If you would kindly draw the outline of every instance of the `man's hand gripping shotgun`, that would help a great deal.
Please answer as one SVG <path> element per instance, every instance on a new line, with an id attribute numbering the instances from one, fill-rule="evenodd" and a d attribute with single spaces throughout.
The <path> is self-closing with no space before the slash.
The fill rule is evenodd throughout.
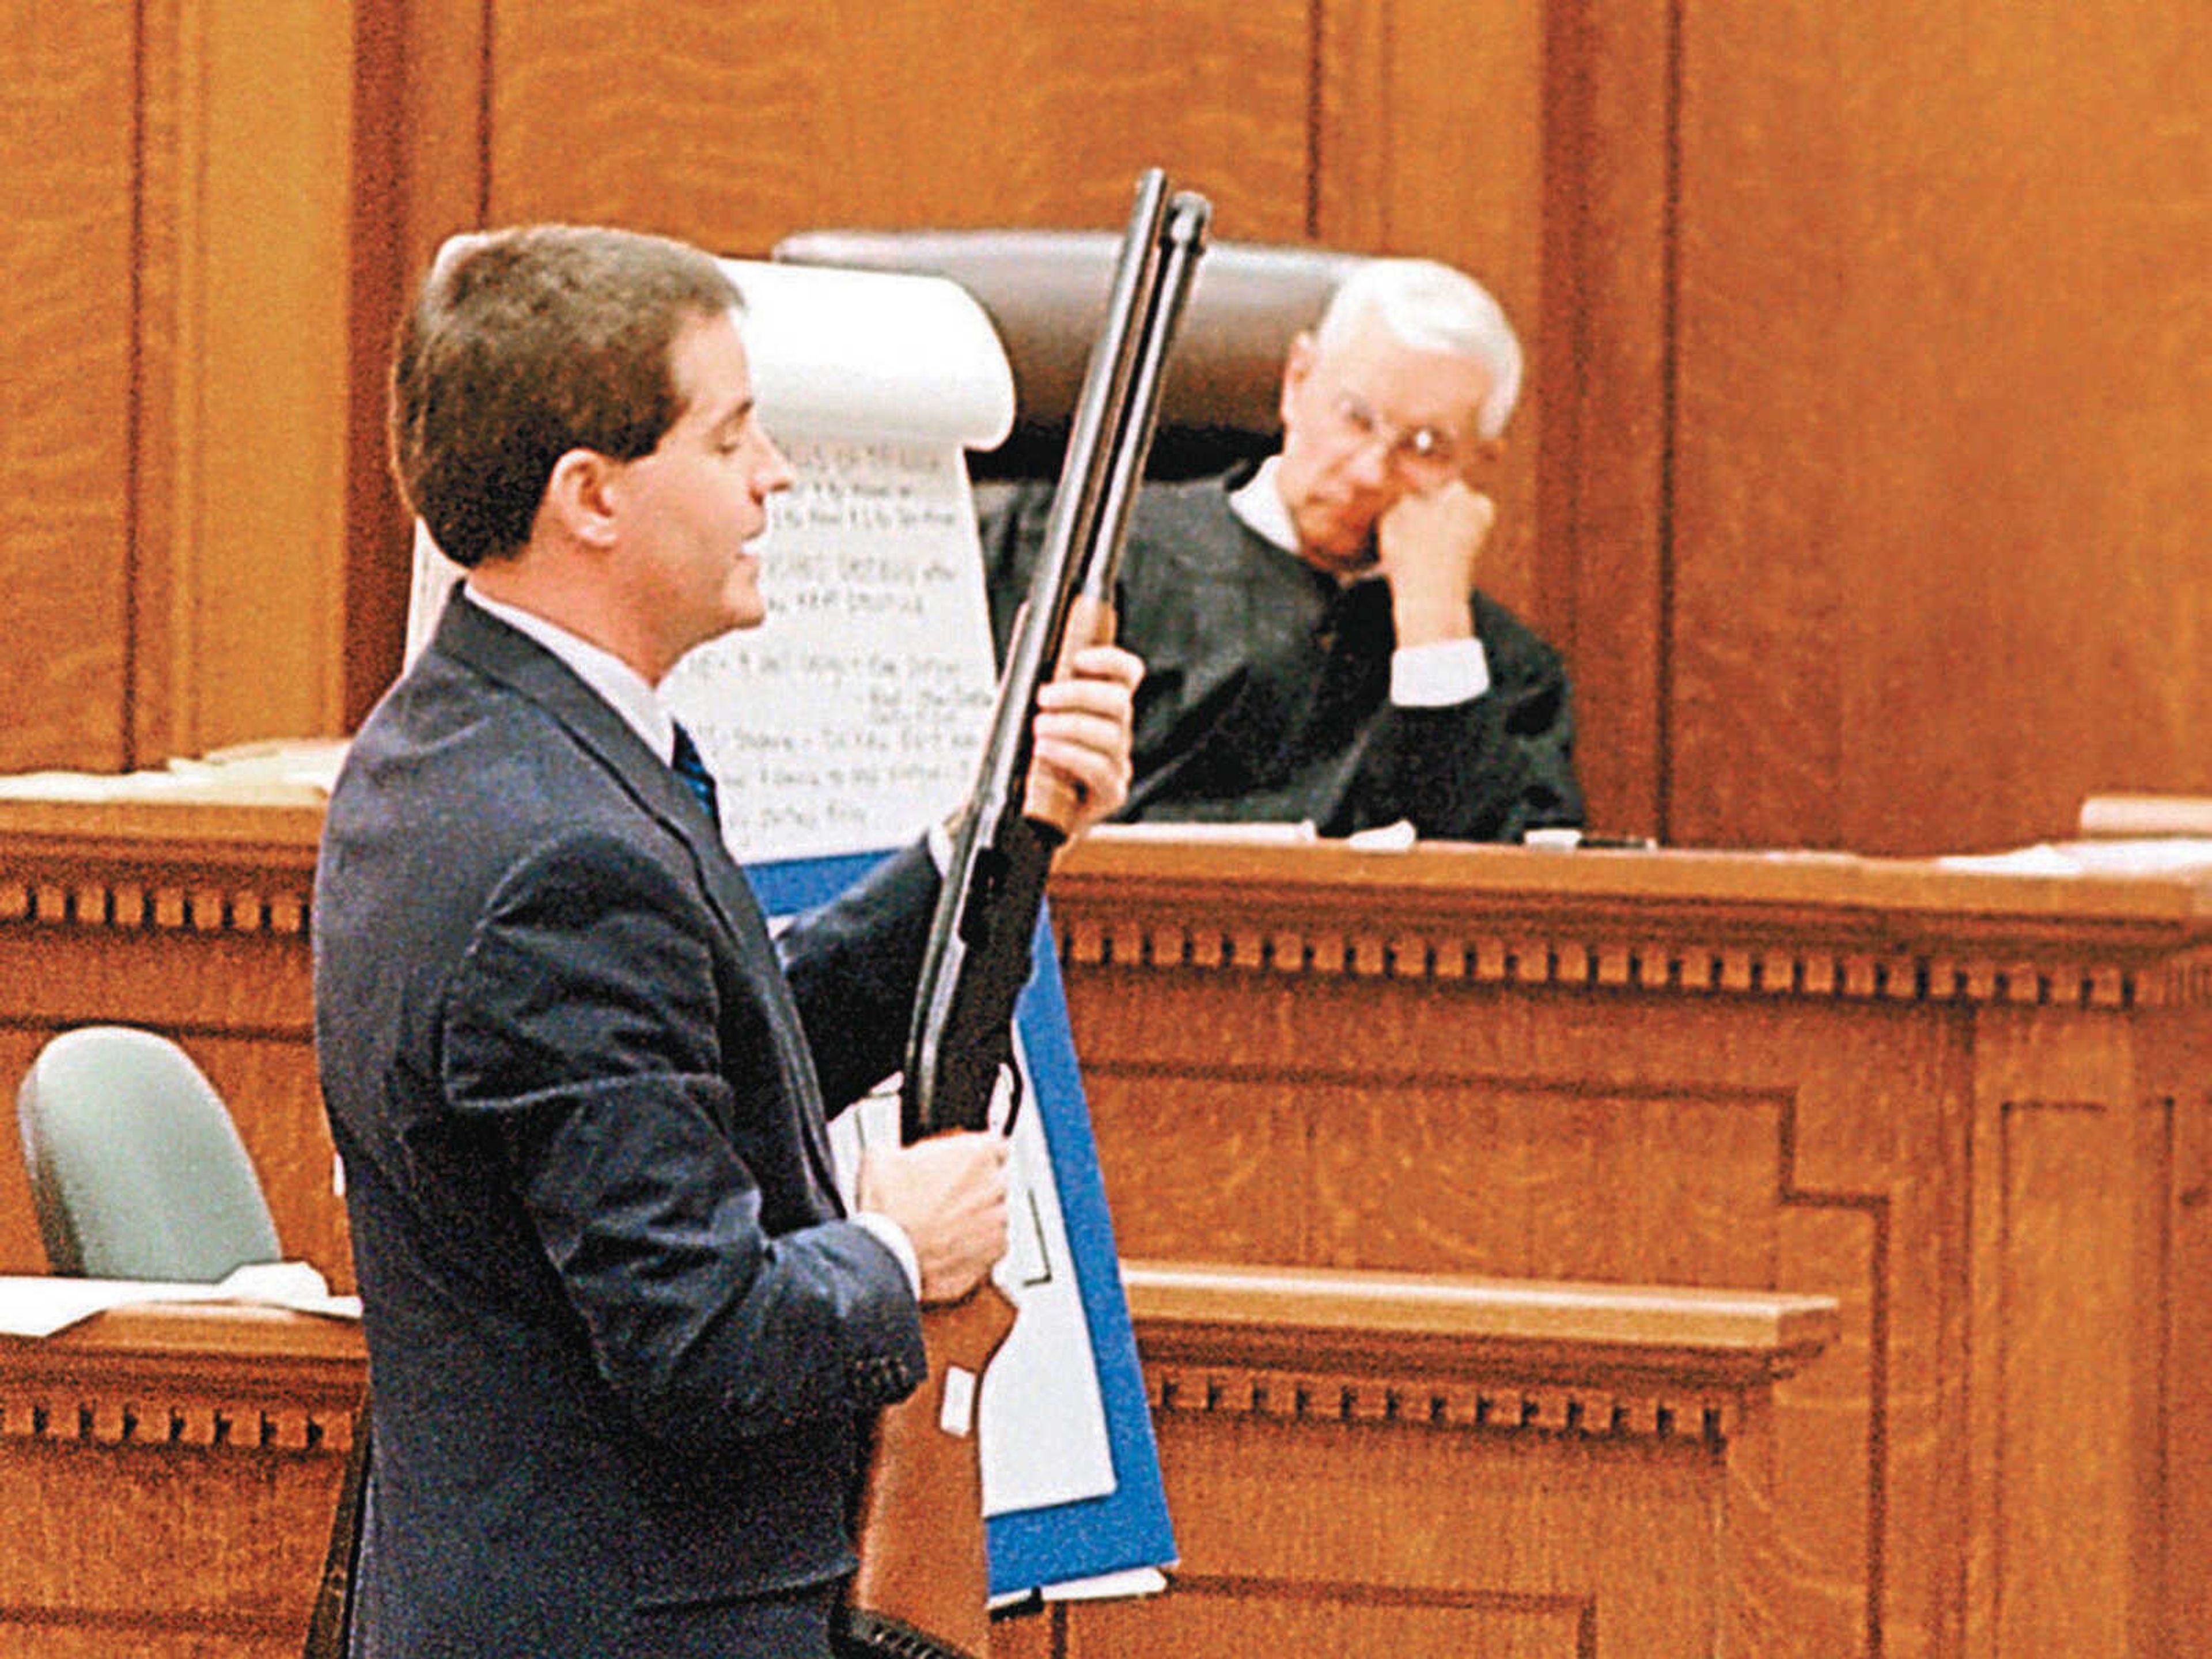
<path id="1" fill-rule="evenodd" d="M 1037 690 L 1074 648 L 1113 639 L 1113 600 L 1127 517 L 1151 444 L 1164 364 L 1205 243 L 1212 208 L 1202 196 L 1169 191 L 1157 168 L 1139 179 L 1135 210 L 1115 267 L 1103 330 L 1093 346 L 1036 571 L 1007 652 L 988 739 L 933 921 L 910 1030 L 901 1107 L 903 1139 L 990 1126 L 999 1094 L 1018 1099 L 1011 1031 L 1014 1005 L 1031 971 L 1031 946 L 1053 856 L 1070 832 L 1080 802 L 1030 773 Z M 923 1310 L 929 1378 L 913 1397 L 882 1414 L 861 1506 L 859 1567 L 839 1622 L 838 1648 L 848 1659 L 986 1659 L 991 1647 L 980 1457 L 972 1412 L 984 1370 L 1013 1327 L 1014 1306 L 988 1279 L 960 1303 Z"/>

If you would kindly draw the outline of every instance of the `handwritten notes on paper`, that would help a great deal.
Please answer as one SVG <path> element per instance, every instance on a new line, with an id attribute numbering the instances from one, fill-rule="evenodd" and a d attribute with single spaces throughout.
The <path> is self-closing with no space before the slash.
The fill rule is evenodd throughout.
<path id="1" fill-rule="evenodd" d="M 702 646 L 676 667 L 663 689 L 721 780 L 725 835 L 740 860 L 822 855 L 899 844 L 957 806 L 969 787 L 989 717 L 995 681 L 971 503 L 958 451 L 901 442 L 793 441 L 786 447 L 799 483 L 771 503 L 769 533 L 758 545 L 768 623 Z"/>
<path id="2" fill-rule="evenodd" d="M 757 544 L 767 621 L 698 647 L 663 682 L 663 698 L 692 732 L 719 782 L 726 836 L 741 862 L 822 857 L 899 846 L 951 811 L 971 787 L 996 688 L 980 553 L 963 451 L 1003 440 L 1015 412 L 1012 374 L 991 323 L 966 291 L 944 279 L 726 260 L 745 301 L 741 326 L 761 422 L 793 464 L 795 487 L 769 501 L 769 531 Z M 418 529 L 407 650 L 410 659 L 428 638 L 459 572 Z"/>
<path id="3" fill-rule="evenodd" d="M 702 647 L 672 673 L 663 695 L 693 733 L 720 782 L 726 838 L 742 863 L 824 856 L 898 846 L 956 807 L 971 786 L 996 687 L 979 547 L 963 449 L 1000 441 L 1014 418 L 1012 377 L 994 331 L 970 295 L 943 279 L 744 262 L 724 264 L 746 298 L 744 331 L 761 419 L 792 460 L 797 483 L 771 502 L 769 532 L 759 544 L 766 623 Z"/>

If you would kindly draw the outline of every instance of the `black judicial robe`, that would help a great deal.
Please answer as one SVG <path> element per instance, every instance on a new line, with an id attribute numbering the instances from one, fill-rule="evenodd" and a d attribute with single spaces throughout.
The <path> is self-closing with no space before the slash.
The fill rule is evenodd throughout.
<path id="1" fill-rule="evenodd" d="M 1498 603 L 1478 592 L 1470 603 L 1492 681 L 1483 696 L 1444 708 L 1395 708 L 1389 696 L 1395 636 L 1387 584 L 1375 578 L 1345 585 L 1257 536 L 1232 513 L 1228 497 L 1249 474 L 1146 487 L 1133 507 L 1125 547 L 1119 639 L 1147 664 L 1135 706 L 1134 783 L 1122 821 L 1310 822 L 1333 837 L 1406 819 L 1423 838 L 1512 842 L 1534 827 L 1581 825 L 1584 809 L 1572 766 L 1572 720 L 1568 682 L 1559 655 Z M 1026 485 L 983 519 L 983 542 L 994 641 L 1002 659 L 1044 534 L 1052 491 Z"/>

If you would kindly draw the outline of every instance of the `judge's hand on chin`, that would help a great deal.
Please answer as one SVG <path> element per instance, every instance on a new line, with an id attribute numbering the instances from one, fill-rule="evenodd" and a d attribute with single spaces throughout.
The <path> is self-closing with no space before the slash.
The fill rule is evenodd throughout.
<path id="1" fill-rule="evenodd" d="M 1133 697 L 1145 670 L 1141 659 L 1121 647 L 1094 643 L 1075 650 L 1060 676 L 1040 687 L 1034 726 L 1029 805 L 1032 814 L 1054 823 L 1071 841 L 1119 809 L 1127 799 L 1132 779 Z"/>
<path id="2" fill-rule="evenodd" d="M 1382 514 L 1376 526 L 1376 565 L 1389 585 L 1399 646 L 1469 636 L 1472 628 L 1469 605 L 1482 552 L 1497 517 L 1493 501 L 1455 477 L 1431 489 L 1404 495 Z"/>

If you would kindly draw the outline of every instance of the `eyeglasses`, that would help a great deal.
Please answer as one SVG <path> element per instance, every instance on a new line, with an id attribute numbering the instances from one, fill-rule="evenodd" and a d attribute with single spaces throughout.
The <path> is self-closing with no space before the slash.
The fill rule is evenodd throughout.
<path id="1" fill-rule="evenodd" d="M 1386 463 L 1414 477 L 1439 478 L 1455 470 L 1458 459 L 1458 447 L 1450 433 L 1431 424 L 1405 428 L 1382 419 L 1364 399 L 1346 391 L 1336 393 L 1328 405 L 1330 416 L 1351 447 L 1360 450 L 1380 442 Z"/>

